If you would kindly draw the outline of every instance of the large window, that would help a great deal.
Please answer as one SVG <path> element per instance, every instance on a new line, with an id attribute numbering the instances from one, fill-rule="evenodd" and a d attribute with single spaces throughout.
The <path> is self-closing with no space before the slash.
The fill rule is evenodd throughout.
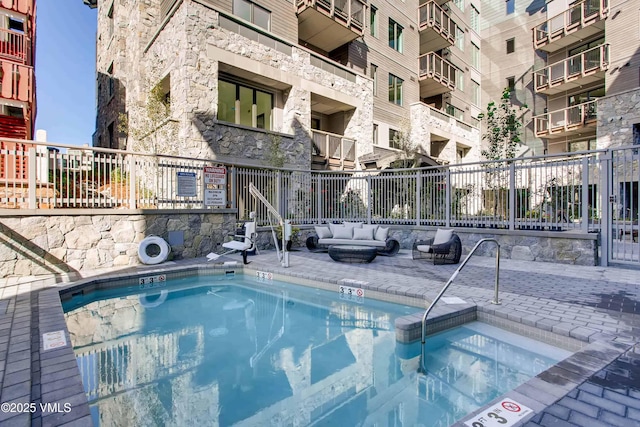
<path id="1" fill-rule="evenodd" d="M 453 0 L 453 3 L 462 11 L 464 11 L 465 7 L 465 1 L 463 0 Z"/>
<path id="2" fill-rule="evenodd" d="M 511 92 L 515 91 L 515 76 L 509 76 L 511 77 L 507 77 L 506 81 L 507 87 L 507 89 Z"/>
<path id="3" fill-rule="evenodd" d="M 390 18 L 389 21 L 389 46 L 398 51 L 402 53 L 403 49 L 403 27 L 396 22 Z"/>
<path id="4" fill-rule="evenodd" d="M 273 94 L 254 88 L 233 82 L 224 80 L 220 80 L 218 86 L 218 120 L 262 129 L 271 130 L 272 126 Z"/>
<path id="5" fill-rule="evenodd" d="M 398 77 L 393 75 L 394 74 L 389 74 L 389 101 L 395 104 L 402 106 L 403 101 L 403 97 L 402 88 L 403 80 Z"/>
<path id="6" fill-rule="evenodd" d="M 377 90 L 378 82 L 377 73 L 378 69 L 377 65 L 371 64 L 370 69 L 370 76 L 373 81 L 373 95 L 377 97 Z"/>
<path id="7" fill-rule="evenodd" d="M 506 15 L 513 14 L 515 10 L 515 0 L 506 0 Z"/>
<path id="8" fill-rule="evenodd" d="M 389 147 L 399 149 L 401 149 L 399 142 L 399 131 L 393 129 L 389 129 Z"/>
<path id="9" fill-rule="evenodd" d="M 474 105 L 479 106 L 480 104 L 480 84 L 473 80 L 471 80 L 471 88 L 472 102 Z"/>
<path id="10" fill-rule="evenodd" d="M 267 10 L 247 0 L 233 0 L 233 13 L 239 17 L 254 24 L 267 30 L 270 30 L 270 12 Z"/>
<path id="11" fill-rule="evenodd" d="M 480 49 L 476 44 L 472 43 L 471 44 L 471 65 L 475 68 L 479 70 L 480 68 Z"/>
<path id="12" fill-rule="evenodd" d="M 477 33 L 479 33 L 479 26 L 480 28 L 479 21 L 479 17 L 480 13 L 472 4 L 471 8 L 470 25 L 473 30 Z"/>
<path id="13" fill-rule="evenodd" d="M 456 27 L 455 41 L 456 47 L 462 51 L 464 51 L 464 43 L 465 45 L 464 37 L 464 33 L 463 29 L 457 26 Z"/>
<path id="14" fill-rule="evenodd" d="M 455 86 L 458 91 L 464 92 L 464 74 L 461 70 L 457 70 L 455 73 Z"/>
<path id="15" fill-rule="evenodd" d="M 376 7 L 375 6 L 371 6 L 370 11 L 370 32 L 371 36 L 378 37 L 378 11 Z"/>

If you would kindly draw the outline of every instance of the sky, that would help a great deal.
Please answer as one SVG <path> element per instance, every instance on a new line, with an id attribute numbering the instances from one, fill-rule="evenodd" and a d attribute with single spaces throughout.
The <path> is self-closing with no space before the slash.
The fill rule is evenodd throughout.
<path id="1" fill-rule="evenodd" d="M 95 45 L 97 21 L 97 9 L 91 9 L 80 0 L 38 0 L 36 14 L 36 61 L 35 65 L 37 104 L 36 129 L 47 130 L 47 140 L 50 142 L 75 145 L 92 144 L 92 135 L 95 129 L 96 101 Z"/>

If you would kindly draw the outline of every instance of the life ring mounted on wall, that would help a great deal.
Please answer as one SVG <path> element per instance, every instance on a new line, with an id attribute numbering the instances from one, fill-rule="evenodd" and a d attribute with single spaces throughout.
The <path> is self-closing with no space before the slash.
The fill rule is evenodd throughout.
<path id="1" fill-rule="evenodd" d="M 171 250 L 169 244 L 162 238 L 158 236 L 147 236 L 140 244 L 138 250 L 138 257 L 143 264 L 151 265 L 158 264 L 166 260 Z M 148 249 L 153 246 L 159 247 L 159 253 L 149 256 Z"/>

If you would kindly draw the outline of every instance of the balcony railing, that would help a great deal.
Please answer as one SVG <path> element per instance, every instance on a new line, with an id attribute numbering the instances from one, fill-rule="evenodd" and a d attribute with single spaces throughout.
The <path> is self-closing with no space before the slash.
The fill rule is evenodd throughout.
<path id="1" fill-rule="evenodd" d="M 550 112 L 534 117 L 535 129 L 536 136 L 541 137 L 555 135 L 566 134 L 583 128 L 588 126 L 595 127 L 597 116 L 597 101 L 595 100 L 581 104 Z"/>
<path id="2" fill-rule="evenodd" d="M 317 164 L 322 164 L 330 168 L 349 169 L 353 169 L 355 164 L 355 140 L 339 135 L 312 129 L 312 154 L 313 162 Z"/>
<path id="3" fill-rule="evenodd" d="M 585 0 L 561 13 L 549 19 L 543 23 L 533 28 L 533 33 L 534 47 L 538 49 L 549 50 L 566 46 L 576 40 L 570 40 L 563 43 L 557 43 L 556 47 L 552 49 L 549 45 L 561 39 L 567 35 L 574 33 L 591 26 L 607 17 L 609 13 L 609 9 L 608 0 Z M 597 26 L 585 36 L 603 29 Z"/>
<path id="4" fill-rule="evenodd" d="M 433 95 L 450 91 L 455 88 L 456 68 L 448 61 L 433 52 L 432 52 L 419 56 L 419 80 L 425 80 L 430 79 L 438 83 L 438 87 L 436 89 L 426 88 L 426 91 Z M 423 94 L 421 90 L 421 97 Z M 426 92 L 424 95 L 427 96 Z"/>
<path id="5" fill-rule="evenodd" d="M 0 58 L 4 58 L 25 64 L 27 60 L 27 39 L 24 33 L 17 32 L 9 29 L 0 28 Z"/>
<path id="6" fill-rule="evenodd" d="M 29 102 L 33 102 L 33 67 L 25 65 L 21 65 L 4 60 L 0 60 L 0 68 L 1 72 L 0 79 L 0 98 Z"/>
<path id="7" fill-rule="evenodd" d="M 549 89 L 562 85 L 569 82 L 587 77 L 607 70 L 609 65 L 609 44 L 604 44 L 550 65 L 541 70 L 534 72 L 535 78 L 535 88 L 536 92 L 549 93 Z M 604 79 L 604 74 L 596 78 L 600 78 Z M 581 85 L 589 82 L 580 81 Z M 570 88 L 562 87 L 563 91 Z"/>
<path id="8" fill-rule="evenodd" d="M 434 0 L 429 1 L 419 7 L 419 31 L 424 31 L 433 30 L 439 35 L 441 40 L 433 46 L 433 41 L 429 40 L 422 44 L 429 46 L 429 50 L 438 50 L 451 45 L 455 44 L 455 31 L 456 25 L 450 17 L 448 13 L 443 10 Z"/>
<path id="9" fill-rule="evenodd" d="M 298 19 L 298 39 L 324 51 L 329 52 L 364 35 L 365 9 L 367 4 L 360 0 L 296 0 L 296 7 Z"/>

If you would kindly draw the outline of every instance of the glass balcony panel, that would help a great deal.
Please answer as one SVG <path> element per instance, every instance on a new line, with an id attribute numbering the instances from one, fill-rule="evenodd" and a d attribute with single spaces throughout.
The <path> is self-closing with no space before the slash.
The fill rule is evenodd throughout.
<path id="1" fill-rule="evenodd" d="M 564 63 L 558 63 L 551 66 L 550 67 L 551 82 L 554 82 L 559 81 L 564 79 Z"/>
<path id="2" fill-rule="evenodd" d="M 352 20 L 356 21 L 361 27 L 364 21 L 364 7 L 362 3 L 360 1 L 356 0 L 352 0 L 351 3 L 351 16 Z"/>
<path id="3" fill-rule="evenodd" d="M 549 115 L 552 129 L 556 128 L 563 127 L 566 125 L 565 113 L 565 110 L 558 110 L 560 111 L 555 111 L 550 113 Z"/>
<path id="4" fill-rule="evenodd" d="M 584 70 L 587 71 L 594 69 L 599 68 L 601 63 L 601 48 L 597 48 L 586 52 L 583 54 L 584 60 Z"/>
<path id="5" fill-rule="evenodd" d="M 577 56 L 575 57 L 569 58 L 567 61 L 567 76 L 570 77 L 581 73 L 582 71 L 582 63 L 581 56 Z"/>
<path id="6" fill-rule="evenodd" d="M 579 124 L 582 122 L 582 106 L 576 106 L 567 110 L 567 126 L 569 126 Z"/>

